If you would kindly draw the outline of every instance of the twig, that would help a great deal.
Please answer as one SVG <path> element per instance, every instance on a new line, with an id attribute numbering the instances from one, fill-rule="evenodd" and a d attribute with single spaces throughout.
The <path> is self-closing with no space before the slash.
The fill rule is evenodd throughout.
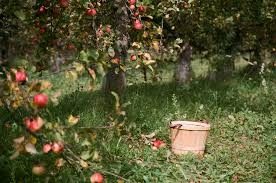
<path id="1" fill-rule="evenodd" d="M 131 181 L 121 176 L 111 172 L 105 170 L 101 170 L 102 173 L 106 174 L 111 175 L 125 181 L 125 182 L 129 182 Z M 71 154 L 75 159 L 79 161 L 83 161 L 81 158 L 76 155 L 75 154 L 71 149 L 67 147 L 66 150 L 71 153 Z M 85 161 L 90 165 L 93 165 L 93 163 L 89 161 Z M 94 171 L 97 170 L 90 167 L 89 168 L 90 170 Z"/>

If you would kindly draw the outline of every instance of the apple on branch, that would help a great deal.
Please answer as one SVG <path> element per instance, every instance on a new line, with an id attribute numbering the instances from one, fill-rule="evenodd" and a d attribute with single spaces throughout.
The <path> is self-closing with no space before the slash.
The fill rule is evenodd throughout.
<path id="1" fill-rule="evenodd" d="M 130 5 L 135 5 L 136 1 L 137 0 L 130 0 L 128 1 Z"/>
<path id="2" fill-rule="evenodd" d="M 41 94 L 37 94 L 33 97 L 33 101 L 34 105 L 40 108 L 42 108 L 46 106 L 48 102 L 48 96 L 46 94 L 40 93 Z"/>
<path id="3" fill-rule="evenodd" d="M 130 61 L 136 61 L 137 58 L 136 55 L 131 55 L 130 59 L 132 60 Z"/>
<path id="4" fill-rule="evenodd" d="M 69 0 L 59 0 L 59 3 L 61 7 L 66 8 L 69 6 Z"/>
<path id="5" fill-rule="evenodd" d="M 15 74 L 15 81 L 19 83 L 23 83 L 27 81 L 27 76 L 26 72 L 22 70 L 18 70 Z"/>
<path id="6" fill-rule="evenodd" d="M 136 19 L 133 24 L 134 28 L 137 30 L 141 30 L 143 27 L 143 25 L 140 20 Z"/>
<path id="7" fill-rule="evenodd" d="M 29 131 L 34 132 L 32 133 L 39 131 L 42 127 L 44 124 L 44 122 L 42 118 L 38 117 L 34 118 L 32 117 L 28 117 L 24 119 L 24 123 L 26 127 Z"/>
<path id="8" fill-rule="evenodd" d="M 97 13 L 96 9 L 92 8 L 91 9 L 87 9 L 86 12 L 87 15 L 90 16 L 95 16 Z"/>

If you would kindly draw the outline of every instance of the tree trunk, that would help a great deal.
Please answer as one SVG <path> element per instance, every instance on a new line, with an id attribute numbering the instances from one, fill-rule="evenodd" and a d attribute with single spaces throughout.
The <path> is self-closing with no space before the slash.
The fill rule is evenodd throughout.
<path id="1" fill-rule="evenodd" d="M 126 64 L 127 52 L 129 45 L 129 36 L 128 31 L 129 19 L 127 7 L 125 5 L 125 1 L 123 0 L 117 0 L 116 2 L 115 0 L 115 5 L 118 9 L 117 8 L 116 16 L 118 20 L 118 25 L 115 29 L 118 38 L 116 42 L 115 51 L 115 53 L 116 57 L 120 58 L 122 64 Z M 105 76 L 104 78 L 102 87 L 105 93 L 109 93 L 112 91 L 116 92 L 117 94 L 122 95 L 126 86 L 126 78 L 125 73 L 119 66 L 119 64 L 114 64 L 108 71 Z"/>
<path id="2" fill-rule="evenodd" d="M 62 61 L 63 59 L 59 53 L 57 52 L 53 53 L 53 54 L 50 59 L 50 70 L 54 73 L 58 73 L 60 72 L 60 68 L 63 61 Z"/>
<path id="3" fill-rule="evenodd" d="M 251 75 L 259 74 L 259 72 L 265 59 L 265 50 L 261 48 L 261 46 L 257 44 L 253 50 L 253 53 L 250 59 L 250 62 L 254 64 L 252 65 L 248 65 L 244 70 L 245 73 Z"/>
<path id="4" fill-rule="evenodd" d="M 192 48 L 189 44 L 186 43 L 184 46 L 182 51 L 180 55 L 176 66 L 175 73 L 175 78 L 176 82 L 181 83 L 186 83 L 190 81 L 191 80 L 192 72 L 191 64 Z"/>
<path id="5" fill-rule="evenodd" d="M 109 70 L 104 77 L 103 82 L 103 91 L 106 93 L 110 93 L 111 91 L 115 92 L 119 95 L 122 95 L 125 89 L 126 85 L 126 81 L 125 72 L 121 70 L 117 73 L 116 72 L 113 68 Z"/>

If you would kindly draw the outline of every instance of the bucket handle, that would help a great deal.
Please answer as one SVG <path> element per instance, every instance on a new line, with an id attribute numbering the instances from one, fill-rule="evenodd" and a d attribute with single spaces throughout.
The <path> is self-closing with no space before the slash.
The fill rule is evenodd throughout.
<path id="1" fill-rule="evenodd" d="M 173 126 L 170 125 L 170 128 L 178 128 L 178 129 L 184 125 L 181 124 L 177 124 Z"/>
<path id="2" fill-rule="evenodd" d="M 177 132 L 176 132 L 174 140 L 173 138 L 172 141 L 176 141 L 175 140 L 178 134 L 180 129 L 182 126 L 182 124 L 177 124 L 173 126 L 170 125 L 170 128 L 177 128 Z M 171 122 L 170 123 L 171 125 Z"/>

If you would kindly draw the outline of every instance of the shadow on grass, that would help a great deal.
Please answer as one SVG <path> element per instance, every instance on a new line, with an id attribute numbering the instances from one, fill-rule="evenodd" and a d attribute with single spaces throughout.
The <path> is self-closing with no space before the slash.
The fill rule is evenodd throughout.
<path id="1" fill-rule="evenodd" d="M 172 82 L 162 83 L 147 83 L 128 86 L 124 96 L 122 98 L 122 103 L 128 102 L 132 103 L 126 108 L 128 120 L 142 122 L 140 118 L 149 118 L 153 119 L 157 113 L 163 116 L 170 113 L 174 113 L 175 108 L 173 105 L 173 95 L 177 101 L 176 101 L 180 108 L 178 109 L 182 113 L 188 114 L 187 118 L 195 118 L 194 114 L 198 109 L 200 105 L 203 105 L 205 109 L 205 116 L 198 116 L 201 117 L 205 117 L 209 115 L 216 115 L 214 110 L 225 110 L 231 113 L 247 109 L 258 112 L 266 113 L 270 113 L 270 108 L 273 101 L 261 96 L 260 95 L 261 89 L 258 82 L 241 81 L 241 78 L 233 78 L 233 79 L 219 82 L 202 79 L 195 80 L 188 85 L 180 86 L 177 84 Z M 93 120 L 104 122 L 108 114 L 114 112 L 114 98 L 112 97 L 105 98 L 105 96 L 101 91 L 89 92 L 77 91 L 65 96 L 61 99 L 59 105 L 49 107 L 50 114 L 48 117 L 53 120 L 58 117 L 61 121 L 65 121 L 70 114 L 84 116 L 85 125 L 94 124 Z"/>

